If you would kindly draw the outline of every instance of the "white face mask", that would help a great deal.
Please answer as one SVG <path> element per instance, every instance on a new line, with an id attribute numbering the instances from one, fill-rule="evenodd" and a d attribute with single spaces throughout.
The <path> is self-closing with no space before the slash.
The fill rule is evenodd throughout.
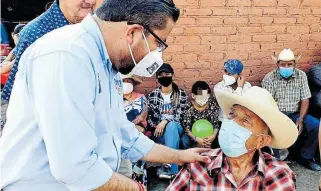
<path id="1" fill-rule="evenodd" d="M 133 84 L 126 82 L 124 82 L 123 85 L 123 94 L 125 95 L 129 94 L 133 92 Z"/>
<path id="2" fill-rule="evenodd" d="M 232 76 L 231 76 L 224 74 L 223 76 L 224 84 L 227 86 L 229 86 L 235 83 L 236 81 L 236 79 Z"/>
<path id="3" fill-rule="evenodd" d="M 194 98 L 196 103 L 200 106 L 202 107 L 207 104 L 209 99 L 209 95 L 204 95 L 206 96 L 202 95 L 193 95 L 192 97 Z"/>
<path id="4" fill-rule="evenodd" d="M 145 36 L 144 33 L 142 33 L 148 49 L 149 53 L 138 63 L 136 63 L 130 45 L 128 45 L 131 56 L 135 64 L 135 66 L 132 71 L 131 74 L 143 77 L 152 77 L 156 72 L 162 65 L 163 64 L 162 53 L 158 47 L 156 50 L 152 51 L 151 52 Z"/>

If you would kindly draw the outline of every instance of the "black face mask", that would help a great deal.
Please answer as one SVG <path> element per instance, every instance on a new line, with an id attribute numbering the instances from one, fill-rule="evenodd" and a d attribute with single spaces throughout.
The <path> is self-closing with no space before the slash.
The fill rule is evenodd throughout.
<path id="1" fill-rule="evenodd" d="M 172 84 L 172 77 L 160 77 L 162 78 L 158 78 L 158 81 L 162 86 L 167 87 L 171 84 Z"/>

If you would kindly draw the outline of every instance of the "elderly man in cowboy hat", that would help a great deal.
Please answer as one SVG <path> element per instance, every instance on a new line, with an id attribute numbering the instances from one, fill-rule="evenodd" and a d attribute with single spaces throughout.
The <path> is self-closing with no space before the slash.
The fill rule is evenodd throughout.
<path id="1" fill-rule="evenodd" d="M 221 90 L 216 90 L 215 93 L 218 102 L 224 113 L 228 118 L 224 119 L 219 135 L 219 139 L 220 149 L 212 150 L 204 154 L 210 156 L 211 162 L 206 164 L 192 163 L 183 168 L 175 179 L 167 189 L 167 191 L 189 190 L 192 191 L 196 190 L 209 191 L 215 190 L 219 191 L 224 190 L 269 190 L 288 191 L 295 190 L 295 175 L 285 162 L 278 160 L 267 153 L 263 153 L 260 149 L 265 146 L 270 146 L 276 148 L 286 148 L 293 144 L 296 140 L 298 135 L 298 131 L 295 125 L 287 116 L 280 112 L 276 103 L 267 90 L 254 86 L 241 96 Z"/>
<path id="2" fill-rule="evenodd" d="M 299 159 L 299 163 L 314 171 L 320 171 L 321 169 L 320 165 L 314 162 L 315 153 L 318 143 L 319 119 L 307 114 L 309 106 L 309 99 L 311 95 L 306 74 L 302 71 L 296 68 L 296 64 L 300 57 L 295 57 L 293 52 L 289 49 L 285 49 L 279 54 L 278 58 L 273 57 L 277 64 L 277 68 L 266 75 L 262 82 L 262 87 L 268 90 L 276 101 L 281 112 L 287 115 L 291 120 L 295 122 L 300 135 L 304 128 L 307 130 L 307 138 L 301 149 Z M 279 157 L 278 150 L 274 150 L 278 159 Z M 283 128 L 281 125 L 279 128 Z"/>

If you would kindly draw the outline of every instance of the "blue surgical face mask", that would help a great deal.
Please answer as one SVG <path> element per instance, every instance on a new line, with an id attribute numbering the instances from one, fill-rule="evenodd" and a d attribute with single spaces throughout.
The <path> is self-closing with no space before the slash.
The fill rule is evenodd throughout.
<path id="1" fill-rule="evenodd" d="M 225 155 L 233 158 L 238 157 L 248 152 L 248 150 L 245 145 L 247 140 L 251 137 L 252 133 L 252 132 L 241 126 L 232 120 L 226 119 L 224 119 L 220 130 L 218 139 L 219 141 L 220 147 Z"/>
<path id="2" fill-rule="evenodd" d="M 280 67 L 279 69 L 280 75 L 284 78 L 288 78 L 293 75 L 294 69 L 293 67 L 286 68 L 284 67 Z"/>

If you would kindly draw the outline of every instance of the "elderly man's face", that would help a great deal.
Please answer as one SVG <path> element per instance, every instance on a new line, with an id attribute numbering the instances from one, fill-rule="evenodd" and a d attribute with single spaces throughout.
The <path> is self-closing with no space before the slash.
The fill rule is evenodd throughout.
<path id="1" fill-rule="evenodd" d="M 244 107 L 239 105 L 235 105 L 231 110 L 230 114 L 229 114 L 228 118 L 236 122 L 236 123 L 252 132 L 252 136 L 246 141 L 246 147 L 248 150 L 252 150 L 254 151 L 270 144 L 271 140 L 271 136 L 269 134 L 269 130 L 267 126 L 263 120 L 258 116 L 254 113 L 248 109 Z"/>
<path id="2" fill-rule="evenodd" d="M 60 5 L 58 6 L 60 6 L 65 16 L 68 20 L 69 22 L 73 23 L 77 23 L 81 22 L 84 17 L 88 15 L 88 13 L 92 13 L 94 10 L 95 9 L 99 7 L 102 2 L 101 0 L 91 0 L 61 0 L 59 1 Z"/>

